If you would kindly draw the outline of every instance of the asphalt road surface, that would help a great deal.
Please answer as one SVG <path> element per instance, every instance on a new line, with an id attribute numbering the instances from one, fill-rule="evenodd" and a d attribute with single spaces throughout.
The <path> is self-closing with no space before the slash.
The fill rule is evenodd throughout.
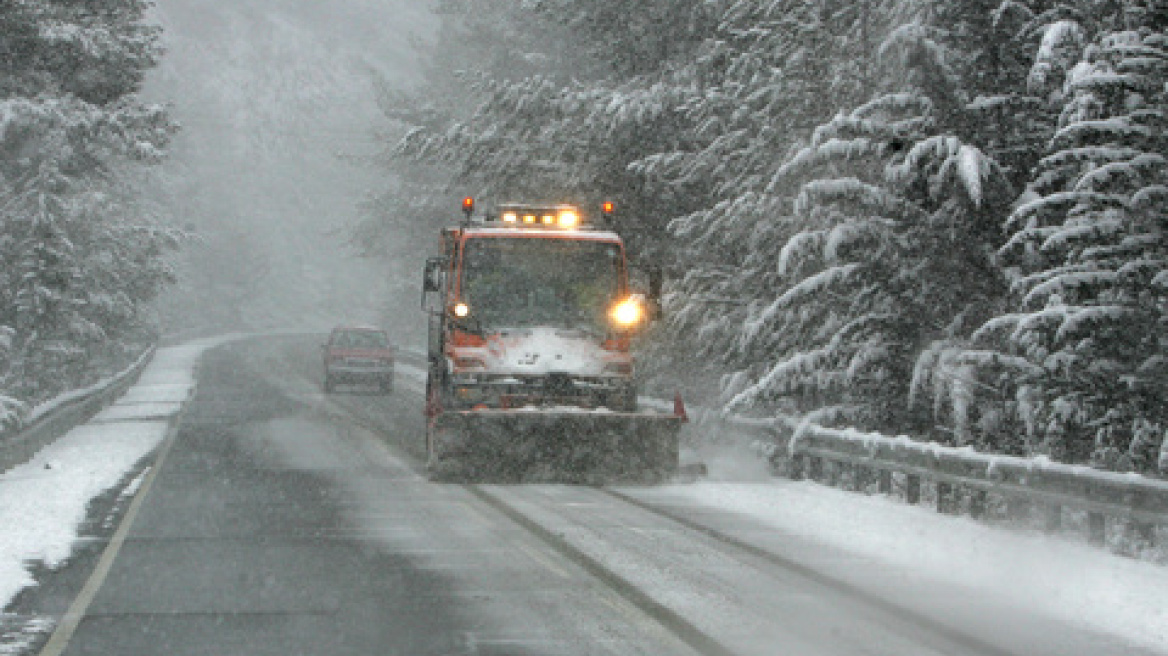
<path id="1" fill-rule="evenodd" d="M 277 338 L 239 342 L 209 352 L 199 370 L 199 388 L 141 499 L 109 569 L 66 643 L 59 640 L 44 651 L 74 655 L 443 655 L 886 654 L 890 656 L 977 654 L 1133 654 L 1133 648 L 1016 609 L 986 608 L 976 599 L 920 581 L 878 580 L 880 572 L 792 537 L 762 531 L 742 518 L 703 515 L 651 490 L 539 485 L 504 487 L 428 483 L 421 462 L 423 430 L 418 362 L 404 357 L 392 396 L 356 387 L 324 395 L 315 339 Z M 58 617 L 92 571 L 107 538 L 81 553 L 74 564 L 20 600 L 20 613 Z"/>

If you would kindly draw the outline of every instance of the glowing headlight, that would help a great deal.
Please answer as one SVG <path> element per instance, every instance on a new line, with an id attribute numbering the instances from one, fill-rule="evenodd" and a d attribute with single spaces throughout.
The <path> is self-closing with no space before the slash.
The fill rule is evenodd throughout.
<path id="1" fill-rule="evenodd" d="M 578 224 L 579 218 L 577 212 L 570 210 L 564 210 L 559 213 L 559 226 L 565 228 L 573 228 Z"/>
<path id="2" fill-rule="evenodd" d="M 534 224 L 536 221 L 536 216 L 532 214 L 525 214 L 523 217 L 523 222 L 527 224 Z"/>
<path id="3" fill-rule="evenodd" d="M 470 312 L 469 306 L 465 303 L 459 303 L 455 304 L 453 308 L 453 313 L 456 317 L 460 318 L 464 318 L 468 316 Z"/>
<path id="4" fill-rule="evenodd" d="M 639 302 L 634 298 L 629 298 L 617 304 L 611 311 L 610 315 L 614 322 L 620 326 L 625 327 L 630 327 L 640 322 L 643 316 L 643 311 Z"/>
<path id="5" fill-rule="evenodd" d="M 503 221 L 507 223 L 518 223 L 518 214 L 514 212 L 505 212 L 502 217 Z"/>

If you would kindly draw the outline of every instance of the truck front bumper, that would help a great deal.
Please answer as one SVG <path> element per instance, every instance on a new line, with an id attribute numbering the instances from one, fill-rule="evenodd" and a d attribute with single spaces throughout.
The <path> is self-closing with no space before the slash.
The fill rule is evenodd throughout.
<path id="1" fill-rule="evenodd" d="M 507 409 L 534 406 L 561 406 L 581 408 L 607 408 L 619 411 L 635 410 L 636 397 L 634 384 L 630 377 L 582 377 L 557 374 L 534 376 L 492 376 L 468 374 L 459 374 L 452 378 L 452 400 L 456 409 L 480 407 Z"/>

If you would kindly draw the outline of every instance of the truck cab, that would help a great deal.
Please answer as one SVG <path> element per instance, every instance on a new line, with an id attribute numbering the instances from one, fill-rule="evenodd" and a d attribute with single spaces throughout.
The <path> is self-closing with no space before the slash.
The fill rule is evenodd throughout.
<path id="1" fill-rule="evenodd" d="M 442 230 L 442 255 L 427 262 L 423 303 L 430 311 L 429 403 L 447 410 L 490 409 L 561 406 L 629 412 L 636 410 L 635 367 L 630 349 L 632 336 L 646 325 L 651 310 L 650 300 L 630 290 L 628 261 L 621 236 L 588 220 L 576 206 L 505 204 L 480 219 L 472 219 L 473 201 L 467 200 L 471 209 L 461 225 Z"/>

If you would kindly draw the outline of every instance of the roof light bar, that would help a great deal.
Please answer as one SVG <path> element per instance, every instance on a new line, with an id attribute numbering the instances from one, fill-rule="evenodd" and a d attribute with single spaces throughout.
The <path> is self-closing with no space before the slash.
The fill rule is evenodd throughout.
<path id="1" fill-rule="evenodd" d="M 555 229 L 577 229 L 584 223 L 580 212 L 576 207 L 568 205 L 536 205 L 504 204 L 499 207 L 498 214 L 493 220 L 489 215 L 486 221 L 497 220 L 506 225 L 515 227 Z"/>

